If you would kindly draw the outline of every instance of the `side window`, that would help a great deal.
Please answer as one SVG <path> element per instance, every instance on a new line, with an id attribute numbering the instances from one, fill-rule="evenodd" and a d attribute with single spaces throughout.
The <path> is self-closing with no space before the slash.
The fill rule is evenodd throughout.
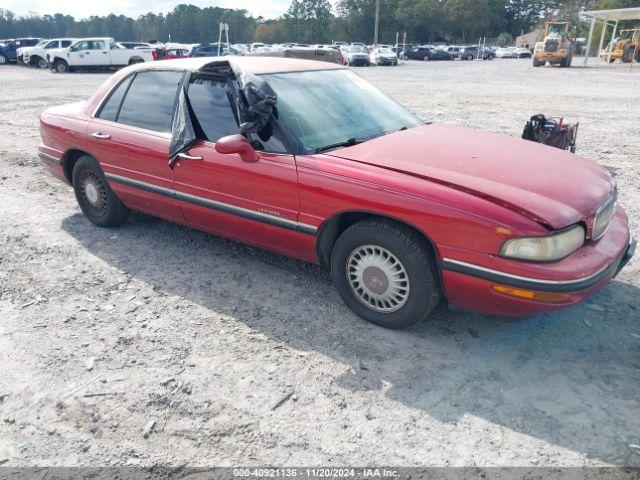
<path id="1" fill-rule="evenodd" d="M 65 40 L 61 41 L 61 47 L 64 48 L 68 47 L 70 46 L 72 42 L 69 40 Z"/>
<path id="2" fill-rule="evenodd" d="M 170 132 L 171 128 L 174 109 L 174 104 L 179 84 L 184 72 L 168 71 L 145 71 L 137 74 L 131 83 L 121 107 L 117 122 L 159 132 Z"/>
<path id="3" fill-rule="evenodd" d="M 227 82 L 204 78 L 194 78 L 189 86 L 188 94 L 192 109 L 205 136 L 204 140 L 215 142 L 221 137 L 239 133 L 238 123 L 233 105 L 231 93 Z M 288 153 L 272 121 L 258 134 L 251 134 L 250 137 L 255 148 L 259 151 L 284 154 Z M 274 114 L 277 116 L 277 109 Z"/>
<path id="4" fill-rule="evenodd" d="M 87 41 L 82 41 L 77 43 L 72 47 L 73 52 L 74 51 L 77 51 L 88 50 L 89 44 L 89 42 Z"/>
<path id="5" fill-rule="evenodd" d="M 44 49 L 48 49 L 57 48 L 58 42 L 56 41 L 52 41 L 48 43 L 44 46 Z"/>
<path id="6" fill-rule="evenodd" d="M 91 46 L 90 49 L 95 50 L 104 50 L 106 47 L 106 43 L 103 41 L 94 41 Z"/>
<path id="7" fill-rule="evenodd" d="M 99 118 L 110 121 L 116 121 L 122 100 L 132 79 L 133 79 L 134 75 L 130 75 L 119 84 L 111 93 L 109 97 L 100 110 L 97 116 Z"/>
<path id="8" fill-rule="evenodd" d="M 188 94 L 190 102 L 196 117 L 206 137 L 205 139 L 214 142 L 224 136 L 234 134 L 239 132 L 238 123 L 231 104 L 229 88 L 227 82 L 209 79 L 199 78 L 195 78 L 189 86 Z"/>

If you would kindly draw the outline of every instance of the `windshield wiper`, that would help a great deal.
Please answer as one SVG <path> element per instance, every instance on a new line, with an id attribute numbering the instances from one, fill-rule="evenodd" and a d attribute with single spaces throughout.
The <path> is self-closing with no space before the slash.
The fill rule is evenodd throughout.
<path id="1" fill-rule="evenodd" d="M 346 147 L 353 146 L 360 143 L 364 142 L 366 140 L 358 139 L 353 137 L 346 140 L 332 144 L 315 148 L 313 152 L 318 153 L 335 148 L 342 147 Z"/>

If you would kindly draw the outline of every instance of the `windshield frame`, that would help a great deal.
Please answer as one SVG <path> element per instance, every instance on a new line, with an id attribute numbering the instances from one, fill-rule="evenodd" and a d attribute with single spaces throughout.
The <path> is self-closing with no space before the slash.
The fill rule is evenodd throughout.
<path id="1" fill-rule="evenodd" d="M 276 117 L 272 114 L 271 120 L 283 136 L 286 144 L 290 149 L 292 155 L 314 155 L 320 153 L 329 153 L 342 147 L 337 146 L 329 150 L 323 150 L 322 146 L 310 148 L 305 147 L 301 140 L 288 126 L 284 121 Z M 414 128 L 425 124 L 425 122 L 415 114 L 402 105 L 393 98 L 381 91 L 373 85 L 369 84 L 374 90 L 385 97 L 390 102 L 406 112 L 415 122 L 413 125 L 403 125 L 397 129 L 393 130 L 379 132 L 374 135 L 356 139 L 358 143 L 363 143 L 372 139 L 384 136 L 399 130 Z M 336 71 L 347 72 L 357 75 L 349 69 L 345 68 L 326 68 L 328 69 L 314 70 L 289 71 L 266 73 L 257 75 L 265 80 L 270 85 L 269 76 L 296 74 L 313 72 L 316 73 Z M 345 133 L 345 138 L 340 138 L 330 143 L 337 143 L 350 140 Z M 276 101 L 275 109 L 277 110 L 278 106 L 278 102 Z M 367 81 L 358 76 L 363 81 Z"/>

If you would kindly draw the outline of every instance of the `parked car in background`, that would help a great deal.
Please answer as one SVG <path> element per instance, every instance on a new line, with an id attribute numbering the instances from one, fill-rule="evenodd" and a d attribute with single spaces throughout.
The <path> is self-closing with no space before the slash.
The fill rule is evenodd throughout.
<path id="1" fill-rule="evenodd" d="M 148 43 L 140 42 L 117 42 L 118 44 L 127 49 L 146 48 L 154 48 L 157 46 Z"/>
<path id="2" fill-rule="evenodd" d="M 194 46 L 191 50 L 189 54 L 190 57 L 214 57 L 219 55 L 225 55 L 226 46 L 220 46 L 212 44 L 200 44 Z"/>
<path id="3" fill-rule="evenodd" d="M 432 52 L 431 53 L 430 60 L 453 60 L 454 58 L 451 54 L 444 50 L 439 48 L 435 48 L 430 51 Z"/>
<path id="4" fill-rule="evenodd" d="M 460 54 L 460 51 L 461 47 L 459 46 L 448 46 L 443 49 L 448 53 L 454 58 L 459 58 Z"/>
<path id="5" fill-rule="evenodd" d="M 117 44 L 113 38 L 104 37 L 78 39 L 66 48 L 52 49 L 47 54 L 47 60 L 51 68 L 58 73 L 64 73 L 76 68 L 108 68 L 125 66 L 155 60 L 156 56 L 155 48 L 145 48 L 127 49 Z"/>
<path id="6" fill-rule="evenodd" d="M 172 48 L 166 49 L 163 58 L 167 60 L 172 59 L 186 58 L 189 57 L 190 49 L 186 48 Z"/>
<path id="7" fill-rule="evenodd" d="M 34 47 L 24 47 L 24 49 L 18 49 L 22 51 L 22 60 L 25 65 L 36 66 L 43 69 L 48 68 L 47 53 L 52 50 L 69 47 L 75 40 L 71 38 L 62 38 L 60 39 L 55 39 L 45 40 L 41 42 Z"/>
<path id="8" fill-rule="evenodd" d="M 23 47 L 30 47 L 35 46 L 43 40 L 39 38 L 17 38 L 6 43 L 0 46 L 0 65 L 4 64 L 13 63 L 18 61 L 17 50 Z"/>
<path id="9" fill-rule="evenodd" d="M 403 59 L 421 60 L 426 61 L 430 60 L 431 54 L 431 48 L 424 46 L 418 46 L 405 50 L 402 55 Z"/>
<path id="10" fill-rule="evenodd" d="M 29 52 L 35 48 L 39 46 L 43 46 L 49 41 L 46 39 L 41 41 L 37 44 L 33 46 L 26 46 L 17 48 L 16 53 L 16 59 L 17 63 L 22 64 L 26 64 L 25 59 L 24 61 L 25 56 L 29 57 Z"/>
<path id="11" fill-rule="evenodd" d="M 495 54 L 496 58 L 517 58 L 517 56 L 515 52 L 515 48 L 511 47 L 501 47 L 496 50 Z"/>
<path id="12" fill-rule="evenodd" d="M 459 55 L 462 60 L 471 60 L 475 59 L 492 60 L 496 57 L 495 53 L 492 49 L 488 48 L 478 48 L 478 46 L 465 46 L 460 49 Z"/>
<path id="13" fill-rule="evenodd" d="M 374 65 L 398 65 L 398 59 L 396 55 L 390 48 L 382 47 L 374 47 L 371 51 L 369 55 L 370 59 L 370 63 Z"/>
<path id="14" fill-rule="evenodd" d="M 353 44 L 346 50 L 346 55 L 344 55 L 344 61 L 345 65 L 354 66 L 370 66 L 370 59 L 369 55 L 365 49 L 363 45 Z"/>
<path id="15" fill-rule="evenodd" d="M 329 270 L 339 295 L 354 312 L 372 323 L 399 329 L 426 319 L 442 301 L 500 316 L 527 316 L 568 307 L 587 299 L 611 281 L 632 256 L 634 248 L 626 213 L 616 201 L 616 183 L 605 167 L 566 151 L 506 135 L 449 125 L 426 124 L 350 70 L 323 62 L 243 56 L 224 59 L 188 59 L 137 65 L 114 74 L 88 101 L 49 108 L 40 117 L 41 144 L 37 152 L 50 172 L 73 187 L 79 207 L 89 221 L 102 228 L 122 226 L 131 209 L 320 265 Z M 271 90 L 238 98 L 258 76 Z M 262 121 L 237 124 L 251 112 Z M 189 72 L 187 89 L 178 89 Z"/>
<path id="16" fill-rule="evenodd" d="M 532 56 L 532 51 L 527 48 L 515 48 L 514 50 L 514 54 L 516 58 L 531 58 Z"/>
<path id="17" fill-rule="evenodd" d="M 370 63 L 374 65 L 398 65 L 398 58 L 396 54 L 389 48 L 379 47 L 375 47 L 371 49 L 369 55 L 370 59 Z"/>

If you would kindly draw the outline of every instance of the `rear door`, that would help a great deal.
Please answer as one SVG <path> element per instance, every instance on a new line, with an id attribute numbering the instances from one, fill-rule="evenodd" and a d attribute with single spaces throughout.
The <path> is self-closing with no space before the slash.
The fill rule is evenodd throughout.
<path id="1" fill-rule="evenodd" d="M 271 135 L 264 135 L 262 140 L 256 139 L 260 159 L 255 162 L 244 162 L 238 154 L 221 154 L 215 151 L 215 142 L 223 136 L 238 133 L 238 124 L 232 105 L 232 98 L 227 83 L 208 79 L 194 79 L 189 86 L 189 98 L 196 117 L 202 129 L 200 142 L 186 152 L 190 158 L 179 158 L 174 169 L 175 188 L 181 209 L 188 223 L 197 228 L 289 255 L 297 255 L 300 248 L 300 227 L 297 221 L 299 205 L 295 158 L 287 153 L 276 132 Z"/>
<path id="2" fill-rule="evenodd" d="M 132 74 L 123 79 L 111 92 L 108 100 L 104 102 L 91 122 L 87 131 L 91 152 L 99 161 L 112 188 L 121 199 L 132 208 L 163 218 L 185 223 L 172 190 L 172 172 L 168 165 L 168 155 L 172 121 L 178 88 L 184 75 L 183 71 L 167 71 L 151 70 Z"/>

